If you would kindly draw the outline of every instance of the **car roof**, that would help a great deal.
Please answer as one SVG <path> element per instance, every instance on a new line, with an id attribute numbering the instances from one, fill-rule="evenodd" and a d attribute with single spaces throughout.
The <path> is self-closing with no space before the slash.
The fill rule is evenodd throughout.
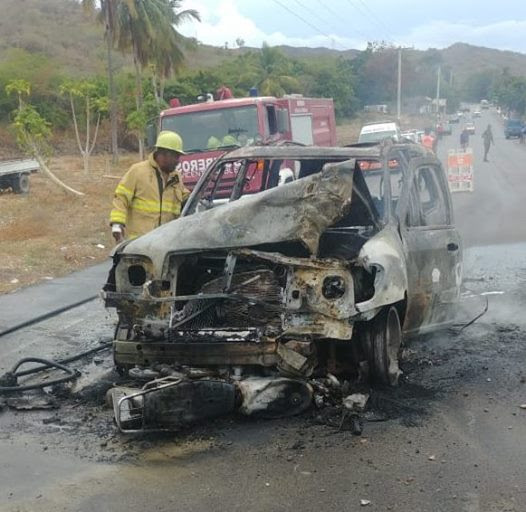
<path id="1" fill-rule="evenodd" d="M 366 143 L 364 144 L 355 144 L 347 146 L 334 147 L 316 146 L 305 146 L 292 144 L 282 145 L 272 145 L 248 146 L 233 150 L 227 153 L 221 158 L 222 160 L 249 159 L 352 159 L 378 159 L 382 157 L 384 149 L 390 149 L 410 150 L 421 156 L 426 156 L 426 151 L 420 145 L 412 143 L 394 144 L 385 145 L 372 143 Z"/>
<path id="2" fill-rule="evenodd" d="M 275 101 L 276 97 L 266 96 L 262 96 L 258 97 L 234 98 L 207 102 L 194 103 L 189 105 L 168 108 L 162 111 L 160 115 L 162 117 L 178 114 L 184 114 L 198 112 L 209 111 L 248 106 L 256 105 L 260 103 Z"/>
<path id="3" fill-rule="evenodd" d="M 361 130 L 361 133 L 367 133 L 385 131 L 389 131 L 398 129 L 398 126 L 396 122 L 386 121 L 387 122 L 376 123 L 372 123 L 364 125 Z"/>

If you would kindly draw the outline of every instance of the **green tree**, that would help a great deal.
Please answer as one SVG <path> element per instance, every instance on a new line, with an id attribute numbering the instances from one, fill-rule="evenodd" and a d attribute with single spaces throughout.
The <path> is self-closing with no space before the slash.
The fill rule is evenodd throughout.
<path id="1" fill-rule="evenodd" d="M 61 85 L 60 92 L 68 97 L 77 142 L 79 150 L 83 159 L 84 170 L 85 174 L 89 174 L 89 159 L 95 147 L 102 115 L 108 110 L 109 102 L 107 96 L 101 96 L 96 84 L 92 81 L 87 80 L 75 81 L 68 80 Z M 81 102 L 83 113 L 83 119 L 85 124 L 84 143 L 81 140 L 79 128 L 79 116 L 77 113 L 77 101 Z"/>
<path id="2" fill-rule="evenodd" d="M 337 59 L 328 59 L 310 60 L 305 64 L 305 68 L 302 74 L 306 95 L 316 97 L 320 97 L 333 98 L 335 107 L 336 116 L 340 118 L 345 117 L 351 117 L 355 112 L 358 106 L 358 101 L 354 91 L 355 77 L 351 60 L 341 57 Z"/>
<path id="3" fill-rule="evenodd" d="M 12 48 L 2 53 L 0 61 L 0 117 L 7 121 L 10 115 L 17 106 L 17 97 L 13 94 L 9 95 L 5 93 L 6 85 L 14 80 L 21 79 L 25 80 L 31 84 L 31 102 L 37 109 L 44 116 L 56 127 L 64 127 L 67 123 L 67 116 L 64 115 L 63 104 L 58 93 L 58 86 L 63 79 L 63 74 L 60 68 L 53 60 L 46 56 L 38 53 L 32 54 L 25 50 L 18 48 Z"/>
<path id="4" fill-rule="evenodd" d="M 23 79 L 14 79 L 6 85 L 5 89 L 7 96 L 15 93 L 18 99 L 18 110 L 21 110 L 23 106 L 24 100 L 23 101 L 24 96 L 29 96 L 31 88 L 29 82 Z"/>
<path id="5" fill-rule="evenodd" d="M 291 70 L 291 61 L 277 48 L 269 46 L 267 43 L 263 43 L 259 59 L 260 74 L 257 84 L 259 90 L 262 95 L 281 96 L 284 94 L 294 92 L 301 92 L 301 86 L 298 80 L 290 74 Z"/>
<path id="6" fill-rule="evenodd" d="M 181 10 L 181 0 L 169 0 L 171 16 L 170 23 L 173 30 L 167 30 L 167 37 L 156 38 L 153 42 L 151 63 L 152 69 L 152 81 L 154 98 L 160 107 L 164 98 L 164 89 L 166 80 L 183 67 L 185 57 L 182 49 L 195 49 L 197 46 L 195 40 L 190 40 L 183 37 L 175 28 L 180 26 L 183 22 L 195 20 L 200 21 L 200 14 L 194 9 Z"/>
<path id="7" fill-rule="evenodd" d="M 105 29 L 104 36 L 106 41 L 109 103 L 111 135 L 112 163 L 116 164 L 118 160 L 118 131 L 117 106 L 113 62 L 113 55 L 112 51 L 115 37 L 116 22 L 115 18 L 117 3 L 124 2 L 131 6 L 133 5 L 133 0 L 100 0 L 100 10 L 97 18 L 98 22 L 104 24 Z M 95 12 L 96 8 L 96 0 L 82 0 L 82 4 L 85 10 L 91 14 Z"/>
<path id="8" fill-rule="evenodd" d="M 511 75 L 505 70 L 498 79 L 495 84 L 492 95 L 498 100 L 499 104 L 503 106 L 510 112 L 514 112 L 523 116 L 526 111 L 526 78 Z"/>
<path id="9" fill-rule="evenodd" d="M 49 143 L 49 139 L 51 135 L 51 125 L 38 112 L 35 107 L 29 104 L 25 101 L 25 97 L 29 96 L 31 89 L 30 84 L 24 80 L 19 79 L 11 81 L 7 84 L 5 90 L 8 95 L 14 94 L 17 96 L 19 105 L 14 114 L 13 119 L 12 126 L 15 132 L 17 143 L 23 151 L 33 156 L 38 162 L 41 170 L 53 182 L 68 192 L 78 196 L 83 196 L 84 194 L 68 186 L 53 174 L 47 165 L 45 158 L 51 153 L 51 147 Z"/>
<path id="10" fill-rule="evenodd" d="M 138 113 L 142 111 L 143 95 L 142 69 L 151 63 L 165 75 L 172 72 L 180 66 L 184 57 L 181 47 L 182 36 L 173 28 L 187 19 L 200 19 L 196 10 L 175 11 L 182 3 L 178 0 L 132 0 L 118 2 L 116 6 L 115 40 L 119 49 L 126 52 L 131 51 L 135 68 L 136 86 L 136 109 Z M 144 140 L 139 138 L 139 151 L 142 158 L 144 153 Z"/>
<path id="11" fill-rule="evenodd" d="M 489 70 L 483 70 L 469 75 L 466 80 L 463 87 L 463 94 L 466 100 L 474 102 L 489 98 L 494 85 L 496 72 Z"/>
<path id="12" fill-rule="evenodd" d="M 128 130 L 136 137 L 139 143 L 144 137 L 147 126 L 153 123 L 157 120 L 161 109 L 166 105 L 159 105 L 153 94 L 146 95 L 146 97 L 141 107 L 141 111 L 133 110 L 126 116 L 126 122 Z"/>
<path id="13" fill-rule="evenodd" d="M 368 43 L 367 49 L 361 52 L 353 61 L 353 67 L 356 78 L 355 90 L 361 104 L 370 104 L 385 103 L 395 100 L 397 91 L 397 79 L 398 51 L 384 43 Z"/>

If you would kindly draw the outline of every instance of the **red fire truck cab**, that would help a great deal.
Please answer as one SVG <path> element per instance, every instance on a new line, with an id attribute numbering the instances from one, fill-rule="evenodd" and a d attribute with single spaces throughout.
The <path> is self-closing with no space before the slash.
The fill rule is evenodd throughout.
<path id="1" fill-rule="evenodd" d="M 324 98 L 305 98 L 300 95 L 291 95 L 282 98 L 268 97 L 254 97 L 230 99 L 200 103 L 166 109 L 160 115 L 160 130 L 173 130 L 181 135 L 186 155 L 182 157 L 179 165 L 185 184 L 192 188 L 206 168 L 217 158 L 232 148 L 259 143 L 269 143 L 281 141 L 292 141 L 309 145 L 336 146 L 336 133 L 333 100 Z"/>

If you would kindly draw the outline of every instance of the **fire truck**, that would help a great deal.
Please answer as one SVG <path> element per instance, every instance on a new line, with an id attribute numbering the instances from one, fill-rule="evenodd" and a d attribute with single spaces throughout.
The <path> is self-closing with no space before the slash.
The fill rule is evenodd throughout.
<path id="1" fill-rule="evenodd" d="M 173 130 L 182 136 L 186 155 L 181 158 L 179 165 L 186 186 L 191 189 L 208 166 L 216 159 L 227 151 L 240 146 L 288 141 L 309 145 L 328 146 L 336 146 L 336 129 L 333 100 L 324 98 L 307 98 L 300 95 L 289 95 L 282 98 L 270 97 L 259 97 L 235 98 L 213 101 L 209 101 L 183 106 L 173 106 L 160 113 L 160 130 Z M 171 105 L 178 105 L 175 100 Z"/>

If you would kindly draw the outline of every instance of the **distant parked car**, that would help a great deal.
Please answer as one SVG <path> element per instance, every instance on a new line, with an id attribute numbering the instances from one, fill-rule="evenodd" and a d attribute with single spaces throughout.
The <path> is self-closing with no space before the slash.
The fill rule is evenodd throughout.
<path id="1" fill-rule="evenodd" d="M 418 135 L 416 130 L 409 130 L 401 133 L 401 136 L 403 139 L 407 139 L 415 143 L 418 143 L 419 141 Z"/>
<path id="2" fill-rule="evenodd" d="M 481 116 L 481 112 L 477 110 L 478 111 L 474 111 L 472 115 L 473 115 L 473 118 L 480 118 Z"/>
<path id="3" fill-rule="evenodd" d="M 465 125 L 465 129 L 470 135 L 474 135 L 475 133 L 475 124 L 472 122 L 467 122 Z"/>
<path id="4" fill-rule="evenodd" d="M 505 124 L 505 138 L 508 139 L 512 137 L 521 137 L 522 130 L 524 126 L 521 120 L 517 119 L 508 119 Z"/>
<path id="5" fill-rule="evenodd" d="M 361 130 L 358 141 L 360 143 L 380 142 L 385 139 L 391 139 L 397 142 L 401 139 L 401 133 L 398 124 L 394 122 L 387 121 L 382 123 L 373 123 L 364 125 Z"/>
<path id="6" fill-rule="evenodd" d="M 459 123 L 459 116 L 456 114 L 452 114 L 449 118 L 449 123 Z"/>

